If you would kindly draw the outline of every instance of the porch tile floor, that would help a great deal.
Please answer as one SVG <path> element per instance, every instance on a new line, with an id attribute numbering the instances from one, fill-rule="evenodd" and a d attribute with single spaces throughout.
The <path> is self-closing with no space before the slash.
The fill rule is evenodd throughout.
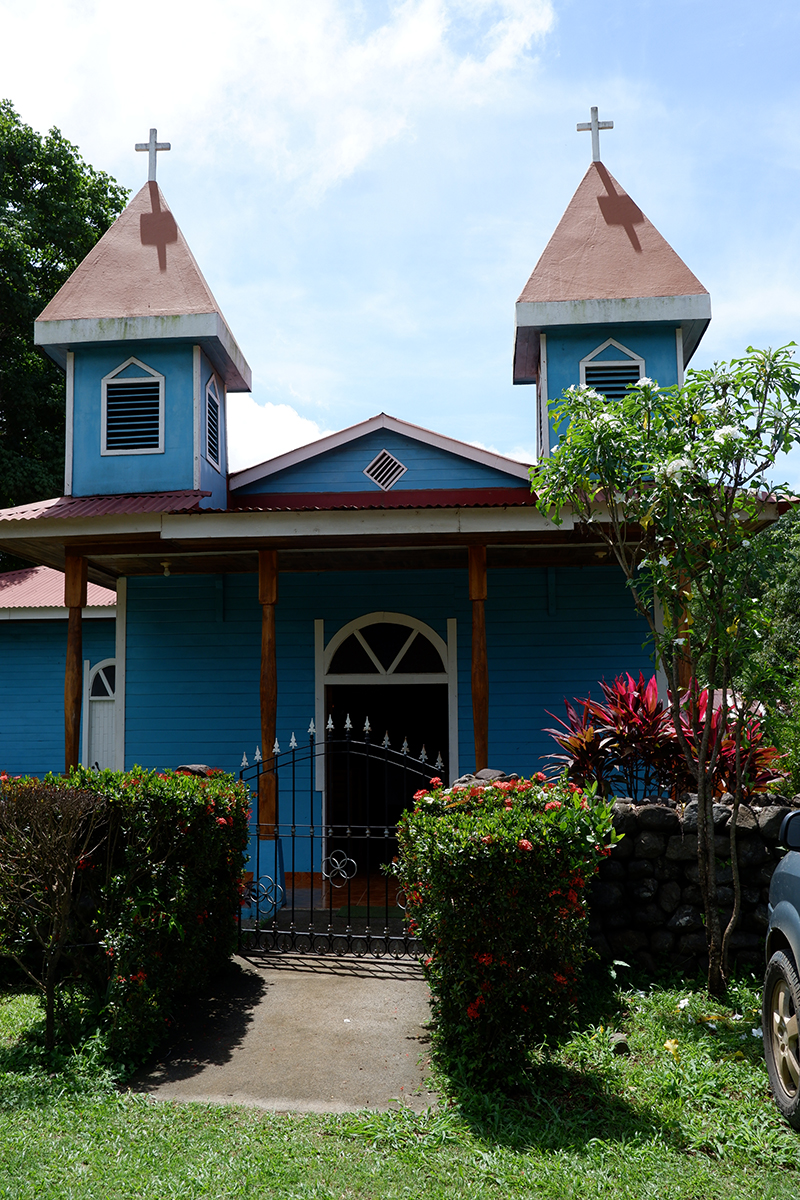
<path id="1" fill-rule="evenodd" d="M 237 958 L 211 995 L 189 1007 L 172 1046 L 132 1081 L 132 1089 L 160 1100 L 245 1104 L 274 1111 L 335 1112 L 390 1108 L 400 1101 L 418 1111 L 438 1102 L 425 1086 L 429 992 L 416 961 L 395 961 L 303 955 L 252 954 Z"/>

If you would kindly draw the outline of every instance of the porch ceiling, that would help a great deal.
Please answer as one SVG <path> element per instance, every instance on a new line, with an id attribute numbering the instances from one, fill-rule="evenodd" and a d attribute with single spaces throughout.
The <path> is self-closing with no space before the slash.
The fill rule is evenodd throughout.
<path id="1" fill-rule="evenodd" d="M 207 545 L 150 537 L 17 539 L 2 546 L 16 555 L 63 571 L 65 550 L 87 558 L 89 579 L 105 585 L 119 577 L 163 575 L 163 563 L 168 560 L 171 575 L 257 573 L 259 549 L 277 548 L 279 571 L 289 573 L 374 570 L 467 569 L 469 541 L 445 544 L 437 540 L 399 540 L 393 544 L 329 545 L 323 537 L 310 547 L 305 539 L 301 547 L 285 539 L 266 541 L 256 546 L 230 543 L 223 550 L 217 542 Z M 539 533 L 534 541 L 511 540 L 511 536 L 487 544 L 489 569 L 567 565 L 604 565 L 610 560 L 598 539 L 587 540 L 575 531 L 554 533 Z"/>

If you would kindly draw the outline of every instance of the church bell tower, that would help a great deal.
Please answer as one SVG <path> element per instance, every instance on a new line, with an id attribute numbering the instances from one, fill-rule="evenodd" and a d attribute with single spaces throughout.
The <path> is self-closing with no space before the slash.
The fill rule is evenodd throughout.
<path id="1" fill-rule="evenodd" d="M 537 385 L 537 456 L 546 457 L 560 434 L 550 416 L 550 405 L 571 385 L 588 385 L 609 398 L 623 395 L 627 385 L 647 376 L 663 387 L 683 383 L 683 372 L 711 319 L 710 294 L 600 161 L 599 130 L 613 128 L 613 122 L 598 120 L 597 108 L 591 108 L 591 120 L 576 127 L 592 134 L 592 162 L 516 303 L 516 323 L 513 383 Z"/>
<path id="2" fill-rule="evenodd" d="M 149 153 L 149 179 L 35 321 L 34 340 L 65 370 L 67 396 L 65 494 L 80 497 L 173 492 L 210 493 L 194 501 L 205 507 L 227 506 L 226 393 L 250 390 L 251 372 L 156 182 L 156 154 L 171 147 L 157 141 L 156 129 L 150 130 L 150 140 L 135 147 Z"/>

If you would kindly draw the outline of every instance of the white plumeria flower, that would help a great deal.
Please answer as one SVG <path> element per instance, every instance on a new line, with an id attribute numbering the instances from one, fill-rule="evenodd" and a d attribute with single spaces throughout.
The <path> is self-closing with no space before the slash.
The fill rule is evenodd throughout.
<path id="1" fill-rule="evenodd" d="M 658 391 L 659 389 L 658 385 L 649 377 L 641 377 L 637 382 L 636 386 L 640 388 L 649 387 L 654 391 Z"/>
<path id="2" fill-rule="evenodd" d="M 741 436 L 740 430 L 735 427 L 730 425 L 721 426 L 714 432 L 713 437 L 715 441 L 720 444 L 724 442 L 727 438 L 737 438 Z"/>
<path id="3" fill-rule="evenodd" d="M 664 472 L 667 479 L 680 483 L 682 478 L 683 472 L 691 467 L 691 461 L 684 457 L 671 460 L 667 465 Z"/>

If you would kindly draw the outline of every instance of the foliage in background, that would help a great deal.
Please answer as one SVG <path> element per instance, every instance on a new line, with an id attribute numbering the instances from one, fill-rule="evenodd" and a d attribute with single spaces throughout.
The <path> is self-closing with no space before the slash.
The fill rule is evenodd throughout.
<path id="1" fill-rule="evenodd" d="M 637 611 L 648 624 L 658 660 L 670 684 L 672 716 L 678 742 L 698 796 L 698 870 L 705 911 L 709 953 L 709 991 L 717 996 L 724 991 L 730 941 L 740 915 L 741 893 L 735 848 L 736 818 L 729 823 L 735 906 L 724 934 L 719 917 L 712 812 L 714 775 L 724 739 L 713 739 L 714 705 L 690 704 L 687 723 L 681 720 L 680 699 L 690 681 L 698 699 L 704 690 L 720 692 L 723 724 L 730 711 L 736 749 L 734 803 L 738 807 L 750 767 L 746 742 L 755 700 L 773 666 L 755 655 L 771 629 L 771 615 L 756 598 L 774 576 L 775 558 L 770 541 L 757 535 L 789 502 L 788 489 L 769 480 L 778 455 L 800 442 L 800 371 L 790 346 L 774 351 L 749 350 L 747 357 L 688 375 L 685 385 L 661 390 L 652 380 L 642 379 L 619 399 L 607 399 L 589 388 L 571 388 L 551 413 L 561 436 L 550 457 L 531 471 L 540 510 L 558 523 L 567 511 L 577 525 L 602 544 L 621 567 Z M 736 669 L 743 660 L 755 664 L 746 688 L 733 688 Z"/>
<path id="2" fill-rule="evenodd" d="M 83 1037 L 98 1027 L 114 1060 L 138 1061 L 162 1039 L 176 1000 L 201 989 L 235 949 L 250 794 L 244 785 L 221 773 L 208 779 L 143 770 L 94 772 L 79 767 L 65 782 L 51 775 L 44 783 L 14 780 L 2 785 L 0 812 L 11 813 L 30 792 L 43 814 L 37 821 L 15 822 L 19 858 L 29 855 L 34 863 L 58 861 L 51 874 L 59 880 L 59 950 L 61 958 L 60 1015 L 63 1033 Z M 42 906 L 41 889 L 29 889 L 28 896 L 10 888 L 0 891 L 0 904 L 14 919 L 5 919 L 0 933 L 0 951 L 35 960 L 36 940 L 30 932 Z M 79 802 L 87 814 L 95 814 L 93 835 L 84 816 L 80 839 L 64 837 L 48 851 L 38 849 L 36 843 L 47 822 L 56 826 Z"/>
<path id="3" fill-rule="evenodd" d="M 33 345 L 33 321 L 126 205 L 128 193 L 107 174 L 93 170 L 56 128 L 42 136 L 22 122 L 9 100 L 0 101 L 0 508 L 60 495 L 63 487 L 65 408 L 63 371 Z M 12 560 L 5 558 L 0 569 L 9 569 Z"/>
<path id="4" fill-rule="evenodd" d="M 735 669 L 735 684 L 738 689 L 757 695 L 765 710 L 764 720 L 768 736 L 786 756 L 783 765 L 788 777 L 787 788 L 794 794 L 800 791 L 800 509 L 793 507 L 781 517 L 775 526 L 760 535 L 774 556 L 774 566 L 752 598 L 769 614 L 768 628 L 760 646 L 739 657 Z"/>
<path id="5" fill-rule="evenodd" d="M 526 1067 L 528 1050 L 554 1030 L 563 1028 L 574 1006 L 577 987 L 586 952 L 587 903 L 585 889 L 614 835 L 609 807 L 602 801 L 589 803 L 580 790 L 564 781 L 548 784 L 541 775 L 535 779 L 502 781 L 488 787 L 441 788 L 416 794 L 414 809 L 403 814 L 398 829 L 399 859 L 394 868 L 407 899 L 409 930 L 422 941 L 425 974 L 431 988 L 438 1048 L 451 1073 L 486 1084 L 516 1083 Z"/>
<path id="6" fill-rule="evenodd" d="M 621 794 L 638 800 L 653 796 L 679 796 L 693 787 L 696 777 L 688 767 L 680 748 L 671 710 L 658 697 L 656 675 L 646 682 L 641 671 L 637 681 L 630 674 L 617 677 L 612 684 L 599 683 L 608 703 L 583 699 L 565 702 L 567 722 L 555 718 L 561 728 L 546 729 L 565 753 L 547 755 L 559 772 L 566 768 L 570 781 L 583 786 L 594 785 L 602 795 Z M 752 716 L 741 729 L 739 744 L 746 763 L 742 776 L 743 797 L 777 782 L 784 776 L 784 764 L 778 749 L 766 743 L 764 722 Z M 717 704 L 712 715 L 710 745 L 717 751 L 714 769 L 708 773 L 713 796 L 734 792 L 737 779 L 737 748 L 735 720 Z M 698 720 L 705 720 L 708 691 L 689 692 L 681 698 L 680 719 L 691 748 L 694 707 L 698 706 Z"/>

